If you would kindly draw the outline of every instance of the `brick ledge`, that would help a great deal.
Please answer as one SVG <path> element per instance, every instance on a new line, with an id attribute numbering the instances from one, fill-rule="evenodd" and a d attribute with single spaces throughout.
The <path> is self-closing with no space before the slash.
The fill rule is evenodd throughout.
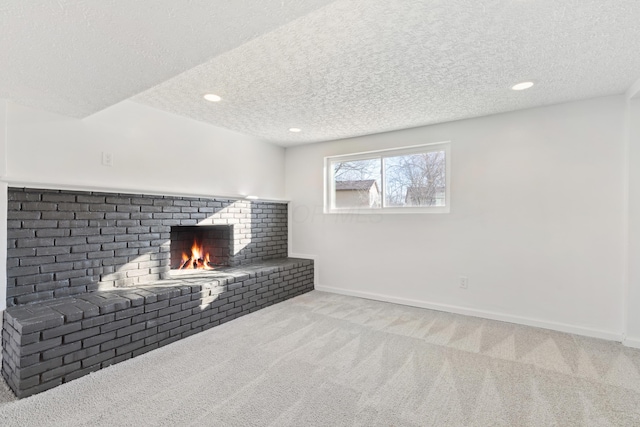
<path id="1" fill-rule="evenodd" d="M 17 397 L 25 397 L 48 389 L 186 337 L 241 316 L 312 290 L 313 286 L 313 260 L 293 258 L 282 258 L 243 266 L 203 272 L 198 271 L 176 274 L 170 279 L 162 280 L 143 286 L 100 291 L 27 305 L 6 308 L 4 315 L 2 341 L 3 349 L 2 374 Z"/>

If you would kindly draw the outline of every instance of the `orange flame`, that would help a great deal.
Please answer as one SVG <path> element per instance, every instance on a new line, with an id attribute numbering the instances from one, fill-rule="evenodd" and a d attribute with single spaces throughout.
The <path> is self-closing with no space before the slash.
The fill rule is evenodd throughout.
<path id="1" fill-rule="evenodd" d="M 182 258 L 182 262 L 179 269 L 201 269 L 210 270 L 214 269 L 211 264 L 210 257 L 209 253 L 204 253 L 203 245 L 194 238 L 194 242 L 191 248 L 191 254 L 189 255 L 183 251 Z"/>

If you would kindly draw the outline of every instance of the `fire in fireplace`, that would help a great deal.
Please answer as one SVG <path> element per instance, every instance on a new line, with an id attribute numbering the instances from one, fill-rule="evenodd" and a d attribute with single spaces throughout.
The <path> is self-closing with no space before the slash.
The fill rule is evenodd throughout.
<path id="1" fill-rule="evenodd" d="M 171 228 L 171 265 L 173 269 L 188 270 L 194 269 L 211 270 L 217 267 L 230 265 L 229 264 L 231 226 L 175 226 Z"/>
<path id="2" fill-rule="evenodd" d="M 179 269 L 201 269 L 210 270 L 215 267 L 212 265 L 209 252 L 205 252 L 202 243 L 197 241 L 194 237 L 194 241 L 189 253 L 188 255 L 186 251 L 182 253 L 182 258 L 183 262 L 179 267 Z"/>

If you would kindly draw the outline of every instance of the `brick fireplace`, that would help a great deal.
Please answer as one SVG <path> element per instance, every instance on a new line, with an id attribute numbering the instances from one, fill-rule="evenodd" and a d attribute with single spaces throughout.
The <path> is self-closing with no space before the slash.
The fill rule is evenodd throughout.
<path id="1" fill-rule="evenodd" d="M 253 201 L 103 193 L 10 188 L 8 196 L 7 306 L 11 306 L 78 294 L 93 290 L 138 285 L 169 277 L 172 254 L 171 237 L 178 239 L 183 234 L 180 227 L 193 230 L 211 228 L 213 234 L 227 235 L 228 243 L 220 251 L 220 264 L 234 266 L 287 256 L 287 205 L 283 203 Z"/>
<path id="2" fill-rule="evenodd" d="M 2 375 L 18 398 L 29 396 L 263 308 L 313 289 L 314 266 L 312 260 L 287 258 L 287 204 L 258 201 L 9 188 L 8 206 L 7 309 L 4 314 L 2 337 Z M 198 263 L 206 263 L 208 269 L 177 272 L 177 268 Z"/>

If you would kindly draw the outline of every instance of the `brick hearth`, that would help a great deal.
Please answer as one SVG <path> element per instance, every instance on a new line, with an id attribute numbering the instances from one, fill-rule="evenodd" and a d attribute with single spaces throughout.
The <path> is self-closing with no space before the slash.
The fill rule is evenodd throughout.
<path id="1" fill-rule="evenodd" d="M 240 267 L 188 274 L 179 279 L 163 280 L 144 287 L 90 293 L 22 306 L 10 307 L 5 311 L 3 337 L 3 376 L 18 397 L 25 397 L 48 389 L 202 331 L 249 313 L 309 291 L 313 289 L 313 261 L 289 258 L 262 262 Z"/>

